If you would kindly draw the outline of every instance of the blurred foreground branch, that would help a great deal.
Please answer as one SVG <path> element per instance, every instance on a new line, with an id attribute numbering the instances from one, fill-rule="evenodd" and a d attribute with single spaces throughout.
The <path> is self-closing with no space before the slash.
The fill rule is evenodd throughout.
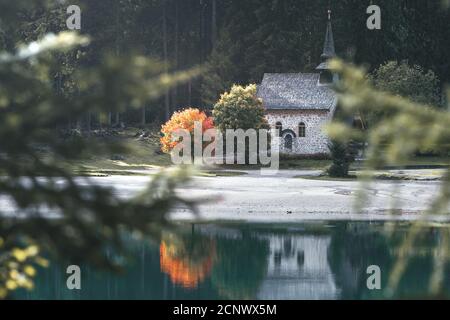
<path id="1" fill-rule="evenodd" d="M 336 87 L 339 97 L 339 107 L 343 113 L 341 119 L 331 124 L 327 129 L 331 138 L 343 142 L 358 141 L 367 143 L 366 158 L 365 166 L 368 171 L 388 165 L 404 165 L 418 152 L 435 152 L 448 157 L 450 150 L 450 112 L 413 102 L 402 97 L 375 90 L 369 82 L 364 69 L 348 65 L 339 60 L 335 60 L 330 64 L 334 71 L 340 75 L 341 79 Z M 423 213 L 423 219 L 414 223 L 408 235 L 401 246 L 400 252 L 407 252 L 413 250 L 414 246 L 420 238 L 421 227 L 426 223 L 428 215 L 448 215 L 450 199 L 450 168 L 446 172 L 442 180 L 440 192 L 434 199 L 428 210 Z M 435 258 L 434 274 L 430 280 L 430 289 L 434 295 L 439 295 L 446 263 L 450 260 L 449 249 L 450 241 L 447 230 L 438 248 Z M 376 122 L 371 124 L 367 130 L 355 129 L 348 119 L 355 115 L 368 113 L 373 111 L 390 115 Z M 407 266 L 409 259 L 408 255 L 400 255 L 389 279 L 389 291 L 395 290 Z"/>
<path id="2" fill-rule="evenodd" d="M 102 149 L 112 152 L 122 148 L 121 144 L 101 145 L 94 141 L 82 139 L 62 140 L 54 131 L 69 113 L 76 118 L 88 112 L 119 112 L 129 106 L 137 108 L 162 94 L 173 85 L 187 80 L 200 73 L 197 69 L 170 75 L 162 72 L 159 64 L 143 56 L 107 57 L 98 65 L 80 69 L 76 71 L 77 94 L 74 98 L 59 94 L 54 89 L 50 70 L 57 65 L 53 53 L 88 44 L 88 38 L 67 32 L 57 35 L 48 35 L 41 40 L 22 47 L 15 53 L 0 53 L 0 201 L 5 204 L 0 212 L 0 298 L 8 297 L 10 293 L 19 288 L 32 289 L 37 266 L 47 266 L 47 255 L 74 264 L 89 263 L 98 267 L 115 270 L 121 267 L 127 252 L 123 238 L 124 232 L 158 239 L 163 230 L 170 227 L 166 215 L 174 204 L 181 203 L 192 208 L 194 204 L 179 198 L 174 191 L 175 186 L 188 180 L 190 174 L 186 168 L 157 174 L 142 193 L 129 199 L 119 198 L 112 188 L 95 185 L 89 178 L 73 177 L 72 172 L 64 166 L 65 161 L 84 153 L 95 153 Z M 45 148 L 50 156 L 42 158 L 40 148 Z"/>

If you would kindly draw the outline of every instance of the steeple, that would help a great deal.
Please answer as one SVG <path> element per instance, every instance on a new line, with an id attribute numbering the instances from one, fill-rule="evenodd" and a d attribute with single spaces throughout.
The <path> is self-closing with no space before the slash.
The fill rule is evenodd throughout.
<path id="1" fill-rule="evenodd" d="M 331 10 L 328 10 L 328 19 L 326 33 L 324 44 L 323 52 L 321 56 L 322 61 L 325 61 L 332 58 L 336 56 L 332 29 L 331 20 Z"/>
<path id="2" fill-rule="evenodd" d="M 324 85 L 329 85 L 337 81 L 337 75 L 332 73 L 330 69 L 328 63 L 330 59 L 336 57 L 336 55 L 333 35 L 331 21 L 331 10 L 328 10 L 328 17 L 327 26 L 324 44 L 323 51 L 320 57 L 322 62 L 318 65 L 316 69 L 320 72 L 319 84 Z"/>

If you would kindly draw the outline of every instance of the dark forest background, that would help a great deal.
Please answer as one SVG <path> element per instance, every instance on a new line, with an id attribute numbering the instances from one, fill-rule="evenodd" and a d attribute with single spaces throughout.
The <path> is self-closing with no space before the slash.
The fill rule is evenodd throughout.
<path id="1" fill-rule="evenodd" d="M 52 9 L 24 8 L 20 13 L 22 24 L 18 26 L 2 21 L 0 28 L 0 47 L 11 51 L 17 40 L 24 42 L 35 40 L 50 32 L 66 31 L 67 5 L 76 4 L 82 8 L 82 26 L 81 33 L 89 35 L 93 40 L 90 46 L 77 52 L 59 55 L 60 68 L 54 70 L 55 89 L 63 94 L 77 96 L 77 86 L 73 76 L 78 66 L 98 64 L 107 54 L 125 56 L 131 53 L 140 53 L 157 58 L 161 63 L 161 73 L 192 68 L 198 65 L 207 67 L 203 75 L 173 89 L 160 99 L 145 106 L 139 111 L 133 110 L 120 114 L 110 114 L 105 125 L 116 125 L 121 122 L 128 123 L 159 123 L 167 118 L 173 111 L 190 106 L 210 109 L 220 94 L 234 84 L 260 83 L 264 72 L 312 72 L 319 63 L 325 34 L 328 7 L 332 9 L 332 22 L 337 54 L 343 59 L 367 66 L 370 70 L 389 60 L 407 60 L 409 64 L 416 64 L 435 72 L 443 84 L 450 81 L 450 65 L 448 57 L 450 50 L 450 12 L 442 9 L 441 0 L 333 0 L 104 0 L 98 1 L 76 0 L 64 3 L 56 2 Z M 382 30 L 368 30 L 366 26 L 366 9 L 371 4 L 379 5 L 382 10 Z M 82 125 L 96 115 L 87 115 L 85 119 L 71 119 L 69 114 L 68 125 Z"/>

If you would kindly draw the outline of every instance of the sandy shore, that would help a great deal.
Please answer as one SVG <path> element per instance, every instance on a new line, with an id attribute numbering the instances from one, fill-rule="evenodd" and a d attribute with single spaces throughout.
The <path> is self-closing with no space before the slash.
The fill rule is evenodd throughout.
<path id="1" fill-rule="evenodd" d="M 240 177 L 196 178 L 190 186 L 178 189 L 181 195 L 187 197 L 203 198 L 209 202 L 200 205 L 200 220 L 240 220 L 258 222 L 291 222 L 309 220 L 412 220 L 423 217 L 423 212 L 438 193 L 440 182 L 436 181 L 379 181 L 371 183 L 365 191 L 368 200 L 359 211 L 355 210 L 359 192 L 363 189 L 361 183 L 357 181 L 330 181 L 303 179 L 297 176 L 319 174 L 314 171 L 295 171 L 287 170 L 274 177 L 264 177 L 255 172 Z M 190 212 L 183 208 L 178 208 L 171 215 L 174 220 L 189 220 L 194 218 Z M 440 220 L 444 217 L 433 217 L 434 220 Z M 393 216 L 391 208 L 396 212 Z"/>
<path id="2" fill-rule="evenodd" d="M 257 169 L 240 176 L 220 177 L 195 177 L 189 185 L 181 187 L 177 190 L 180 196 L 189 199 L 201 199 L 207 201 L 199 206 L 200 216 L 195 216 L 187 208 L 179 207 L 175 208 L 169 217 L 175 220 L 194 220 L 215 221 L 224 220 L 262 222 L 292 222 L 310 220 L 412 220 L 423 217 L 423 212 L 438 193 L 440 181 L 374 181 L 365 191 L 369 201 L 359 210 L 355 212 L 355 205 L 362 184 L 357 181 L 330 181 L 299 178 L 299 176 L 319 175 L 319 171 L 282 170 L 275 176 L 261 176 Z M 144 188 L 152 177 L 146 176 L 110 176 L 91 178 L 95 184 L 113 187 L 119 196 L 126 197 L 132 196 Z M 0 199 L 0 210 L 4 214 L 12 211 L 11 204 L 7 199 Z M 431 217 L 435 220 L 443 220 L 445 217 Z M 395 216 L 390 209 L 395 209 Z"/>

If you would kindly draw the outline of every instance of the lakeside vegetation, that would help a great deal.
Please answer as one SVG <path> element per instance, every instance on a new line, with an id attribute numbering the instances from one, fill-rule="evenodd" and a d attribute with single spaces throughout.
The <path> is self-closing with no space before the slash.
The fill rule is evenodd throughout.
<path id="1" fill-rule="evenodd" d="M 76 175 L 89 175 L 93 176 L 114 175 L 146 175 L 151 170 L 172 166 L 172 162 L 169 154 L 161 152 L 160 135 L 158 129 L 153 126 L 144 129 L 138 128 L 128 128 L 115 131 L 114 135 L 106 137 L 89 138 L 104 144 L 120 141 L 124 148 L 124 152 L 117 154 L 113 154 L 109 152 L 91 154 L 67 161 L 67 167 Z M 384 170 L 433 169 L 446 168 L 450 166 L 450 158 L 441 156 L 422 156 L 418 155 L 411 158 L 404 165 L 398 166 L 390 166 L 384 167 Z M 281 157 L 280 162 L 280 169 L 285 170 L 320 170 L 324 171 L 331 165 L 332 161 L 325 159 L 310 159 L 286 157 Z M 234 171 L 245 170 L 259 170 L 261 166 L 255 165 L 239 165 L 225 165 L 217 166 L 216 170 L 206 169 L 205 173 L 212 173 L 216 174 L 222 170 Z M 358 170 L 362 170 L 364 166 L 364 160 L 351 163 L 350 171 Z M 148 136 L 144 138 L 139 138 L 143 134 Z M 45 152 L 41 154 L 45 160 Z"/>

